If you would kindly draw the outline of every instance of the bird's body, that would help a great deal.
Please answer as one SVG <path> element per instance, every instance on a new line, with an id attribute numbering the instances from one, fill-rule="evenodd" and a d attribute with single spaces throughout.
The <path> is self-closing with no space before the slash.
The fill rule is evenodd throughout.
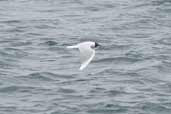
<path id="1" fill-rule="evenodd" d="M 88 42 L 79 43 L 79 44 L 71 46 L 67 46 L 68 49 L 77 48 L 78 48 L 80 52 L 80 56 L 81 62 L 80 70 L 82 70 L 87 67 L 87 66 L 91 61 L 95 55 L 95 50 L 93 49 L 99 45 L 95 42 L 88 41 Z"/>

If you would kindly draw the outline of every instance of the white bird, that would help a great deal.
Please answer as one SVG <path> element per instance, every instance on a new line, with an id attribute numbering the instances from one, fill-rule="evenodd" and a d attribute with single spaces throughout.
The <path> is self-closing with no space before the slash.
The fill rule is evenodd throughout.
<path id="1" fill-rule="evenodd" d="M 100 46 L 98 43 L 90 41 L 85 42 L 81 43 L 80 43 L 76 45 L 71 46 L 67 46 L 68 49 L 77 48 L 78 48 L 80 52 L 80 57 L 81 55 L 80 60 L 81 58 L 81 63 L 80 70 L 82 70 L 87 67 L 87 66 L 91 61 L 95 55 L 95 50 L 94 49 L 98 46 Z"/>

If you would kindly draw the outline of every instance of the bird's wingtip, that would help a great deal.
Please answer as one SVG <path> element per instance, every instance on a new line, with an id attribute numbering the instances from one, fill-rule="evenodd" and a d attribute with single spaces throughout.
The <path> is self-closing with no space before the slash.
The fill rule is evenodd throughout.
<path id="1" fill-rule="evenodd" d="M 83 66 L 82 64 L 79 69 L 81 71 L 85 68 L 84 64 Z"/>
<path id="2" fill-rule="evenodd" d="M 66 46 L 67 49 L 70 49 L 70 46 Z"/>
<path id="3" fill-rule="evenodd" d="M 79 70 L 82 71 L 83 69 L 83 67 L 80 67 Z"/>

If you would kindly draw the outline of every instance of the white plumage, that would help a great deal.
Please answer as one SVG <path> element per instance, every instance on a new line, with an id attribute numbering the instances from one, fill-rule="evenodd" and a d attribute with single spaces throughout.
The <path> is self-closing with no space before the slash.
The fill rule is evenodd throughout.
<path id="1" fill-rule="evenodd" d="M 88 41 L 88 42 L 79 43 L 79 44 L 71 46 L 67 46 L 68 49 L 78 48 L 80 52 L 80 56 L 81 62 L 80 70 L 82 70 L 87 67 L 87 66 L 91 61 L 95 55 L 95 51 L 94 48 L 98 46 L 98 45 L 100 45 L 95 42 Z"/>

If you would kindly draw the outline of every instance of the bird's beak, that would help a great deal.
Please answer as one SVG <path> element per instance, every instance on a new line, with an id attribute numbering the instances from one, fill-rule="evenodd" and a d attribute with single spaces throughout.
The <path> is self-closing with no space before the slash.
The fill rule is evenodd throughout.
<path id="1" fill-rule="evenodd" d="M 102 46 L 100 44 L 95 42 L 95 47 L 97 47 Z"/>

